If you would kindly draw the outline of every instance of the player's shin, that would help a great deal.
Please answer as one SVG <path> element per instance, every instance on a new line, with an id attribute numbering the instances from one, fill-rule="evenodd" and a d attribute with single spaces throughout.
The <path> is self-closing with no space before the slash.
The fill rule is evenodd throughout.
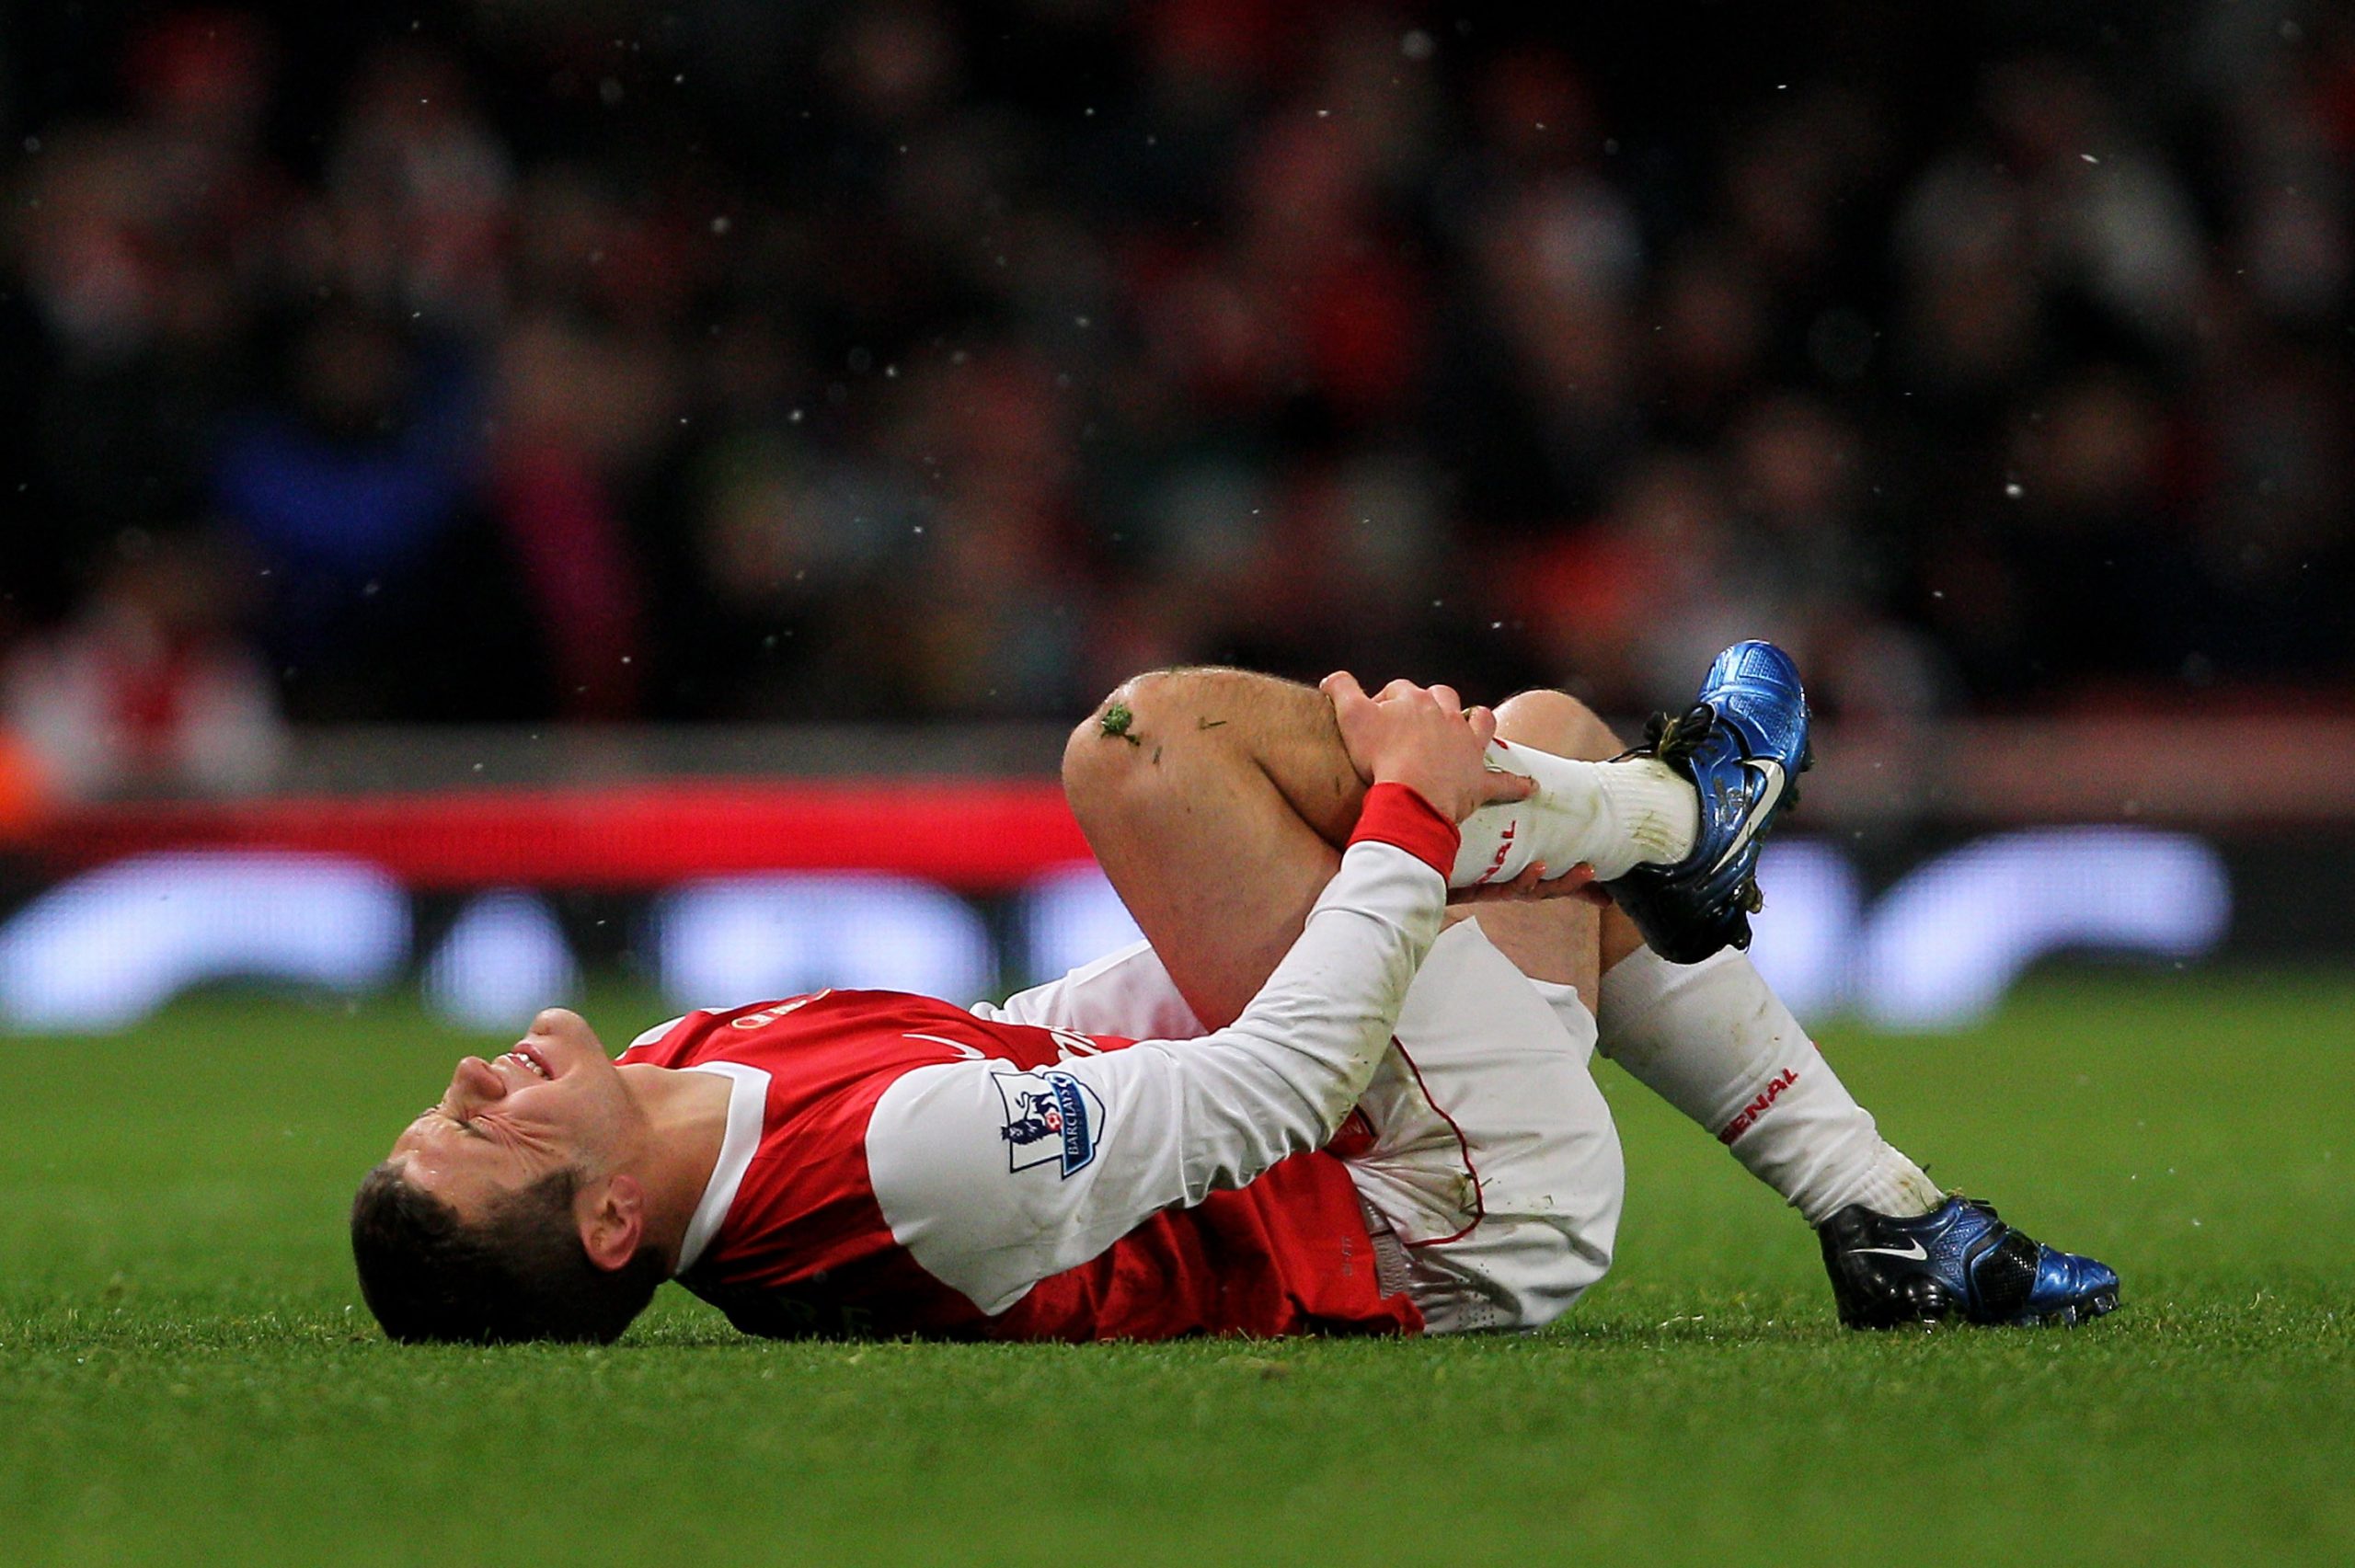
<path id="1" fill-rule="evenodd" d="M 1462 843 L 1449 883 L 1458 888 L 1510 882 L 1534 864 L 1543 863 L 1550 876 L 1567 873 L 1575 864 L 1591 864 L 1597 880 L 1615 879 L 1640 864 L 1679 862 L 1692 853 L 1698 826 L 1698 804 L 1692 783 L 1655 758 L 1636 758 L 1603 762 L 1571 760 L 1499 740 L 1488 748 L 1490 766 L 1534 778 L 1538 788 L 1525 800 L 1482 807 L 1462 824 Z"/>
<path id="2" fill-rule="evenodd" d="M 1881 1139 L 1873 1118 L 1856 1101 L 1745 955 L 1729 950 L 1694 965 L 1671 965 L 1646 948 L 1639 948 L 1603 973 L 1597 1022 L 1598 1049 L 1721 1139 L 1743 1165 L 1784 1196 L 1813 1226 L 1851 1203 L 1892 1215 L 1920 1215 L 1938 1206 L 1945 1195 L 1913 1162 Z"/>

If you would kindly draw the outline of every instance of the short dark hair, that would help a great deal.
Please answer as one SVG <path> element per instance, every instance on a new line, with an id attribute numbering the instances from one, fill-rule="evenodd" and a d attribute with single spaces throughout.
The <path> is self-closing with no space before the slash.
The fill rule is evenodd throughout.
<path id="1" fill-rule="evenodd" d="M 386 1333 L 396 1342 L 494 1344 L 540 1340 L 607 1344 L 618 1338 L 651 1298 L 667 1274 L 659 1250 L 645 1247 L 620 1269 L 603 1269 L 590 1258 L 575 1226 L 572 1208 L 581 1173 L 567 1167 L 499 1200 L 485 1219 L 470 1226 L 453 1206 L 412 1184 L 398 1166 L 387 1161 L 373 1169 L 361 1184 L 350 1214 L 352 1246 L 363 1298 Z"/>

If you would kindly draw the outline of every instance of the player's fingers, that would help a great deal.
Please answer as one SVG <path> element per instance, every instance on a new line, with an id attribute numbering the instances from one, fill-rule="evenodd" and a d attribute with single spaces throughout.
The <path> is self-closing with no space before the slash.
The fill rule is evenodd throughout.
<path id="1" fill-rule="evenodd" d="M 1459 693 L 1451 686 L 1442 683 L 1432 685 L 1427 689 L 1430 694 L 1442 711 L 1451 715 L 1462 714 L 1463 708 Z"/>
<path id="2" fill-rule="evenodd" d="M 1405 678 L 1392 680 L 1376 695 L 1375 701 L 1387 703 L 1420 694 L 1422 689 Z"/>
<path id="3" fill-rule="evenodd" d="M 1607 908 L 1613 903 L 1609 892 L 1595 881 L 1593 868 L 1590 864 L 1580 863 L 1559 876 L 1550 880 L 1542 893 L 1542 897 L 1570 899 Z"/>
<path id="4" fill-rule="evenodd" d="M 1451 893 L 1448 899 L 1450 904 L 1474 904 L 1488 902 L 1528 901 L 1557 897 L 1555 881 L 1547 880 L 1544 863 L 1536 863 L 1509 882 L 1489 884 Z"/>
<path id="5" fill-rule="evenodd" d="M 1535 781 L 1527 776 L 1501 770 L 1490 769 L 1484 773 L 1484 792 L 1480 797 L 1483 804 L 1492 804 L 1514 802 L 1528 798 L 1535 789 Z"/>
<path id="6" fill-rule="evenodd" d="M 1475 738 L 1484 749 L 1494 739 L 1498 726 L 1497 717 L 1492 709 L 1485 705 L 1476 705 L 1465 712 L 1465 716 Z"/>
<path id="7" fill-rule="evenodd" d="M 1356 677 L 1350 672 L 1345 670 L 1329 673 L 1320 684 L 1319 689 L 1338 706 L 1345 703 L 1362 704 L 1369 700 Z"/>

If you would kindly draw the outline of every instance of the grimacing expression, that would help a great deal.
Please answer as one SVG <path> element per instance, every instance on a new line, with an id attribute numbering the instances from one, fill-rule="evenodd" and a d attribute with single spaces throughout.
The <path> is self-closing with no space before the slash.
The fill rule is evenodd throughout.
<path id="1" fill-rule="evenodd" d="M 474 1056 L 461 1059 L 441 1100 L 418 1117 L 395 1142 L 391 1156 L 408 1180 L 473 1219 L 482 1217 L 491 1201 L 569 1166 L 593 1176 L 604 1174 L 626 1148 L 640 1114 L 618 1070 L 586 1021 L 569 1010 L 553 1008 L 539 1013 L 527 1035 L 511 1049 L 488 1061 Z"/>

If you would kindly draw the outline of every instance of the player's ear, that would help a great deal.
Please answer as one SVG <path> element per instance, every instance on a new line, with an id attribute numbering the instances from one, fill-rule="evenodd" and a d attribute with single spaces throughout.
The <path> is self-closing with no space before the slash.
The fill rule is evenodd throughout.
<path id="1" fill-rule="evenodd" d="M 637 1178 L 626 1173 L 617 1173 L 583 1185 L 575 1205 L 580 1238 L 588 1256 L 597 1267 L 609 1271 L 621 1269 L 634 1258 L 643 1244 L 645 1232 L 644 1191 Z"/>

